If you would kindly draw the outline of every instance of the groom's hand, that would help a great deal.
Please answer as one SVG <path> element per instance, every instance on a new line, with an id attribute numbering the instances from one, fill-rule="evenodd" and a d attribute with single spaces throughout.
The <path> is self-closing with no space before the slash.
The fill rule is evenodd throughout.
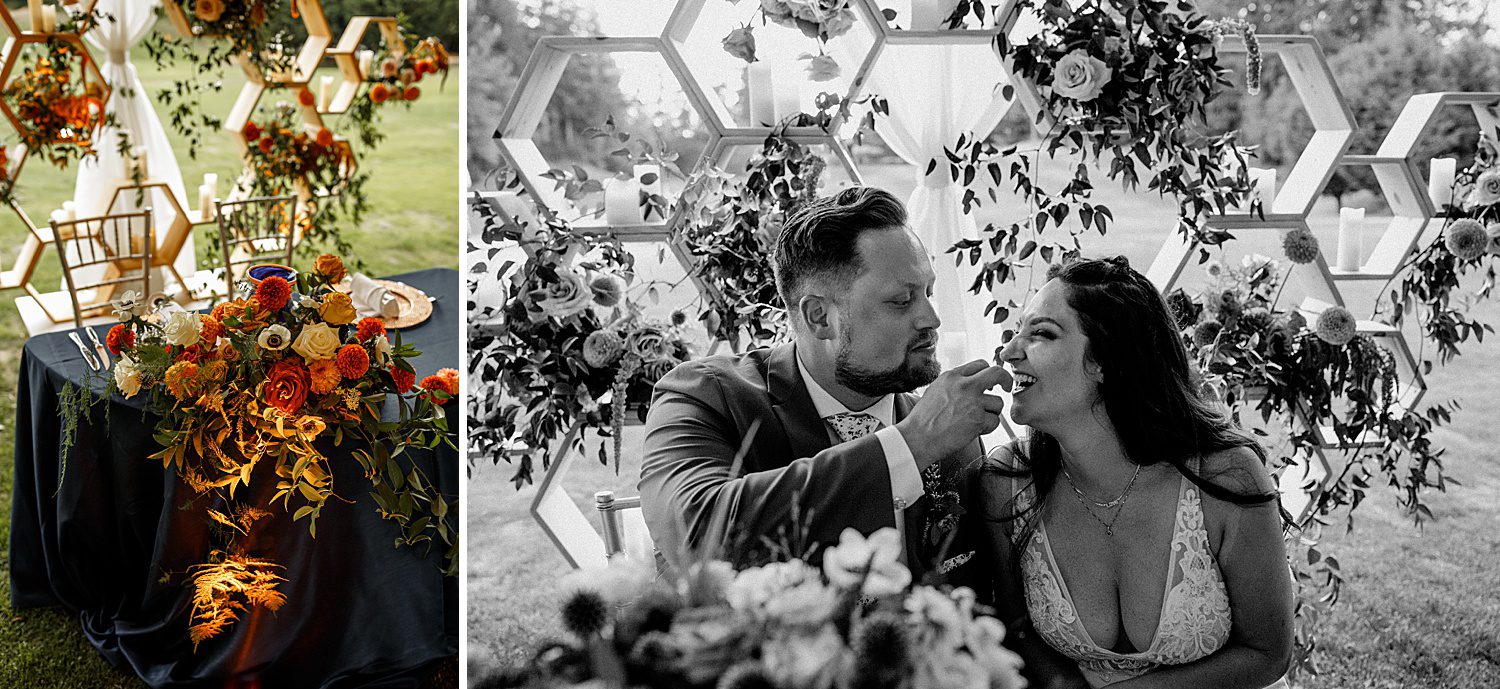
<path id="1" fill-rule="evenodd" d="M 1011 376 L 1003 367 L 988 365 L 983 360 L 976 360 L 940 374 L 905 418 L 895 424 L 915 457 L 919 469 L 923 469 L 942 458 L 962 449 L 979 437 L 994 430 L 999 424 L 1004 405 L 1003 398 L 986 393 L 998 384 L 1008 391 L 1013 381 Z"/>

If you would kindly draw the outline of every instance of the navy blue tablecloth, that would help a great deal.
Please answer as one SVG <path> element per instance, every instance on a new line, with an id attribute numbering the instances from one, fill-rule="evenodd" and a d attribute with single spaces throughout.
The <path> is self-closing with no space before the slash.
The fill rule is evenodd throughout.
<path id="1" fill-rule="evenodd" d="M 284 566 L 286 604 L 274 613 L 251 607 L 232 628 L 194 648 L 188 637 L 191 594 L 184 575 L 190 566 L 204 561 L 210 544 L 205 502 L 150 455 L 158 449 L 151 433 L 159 417 L 144 410 L 150 396 L 114 397 L 80 421 L 75 446 L 61 458 L 59 397 L 66 381 L 81 384 L 91 371 L 64 332 L 33 337 L 24 347 L 18 384 L 15 472 L 10 553 L 12 602 L 17 608 L 60 605 L 77 612 L 87 638 L 112 665 L 139 676 L 153 687 L 222 687 L 246 681 L 262 687 L 417 687 L 433 663 L 458 652 L 458 581 L 441 573 L 445 547 L 395 549 L 397 523 L 381 520 L 360 467 L 345 446 L 331 455 L 336 495 L 321 512 L 316 539 L 277 504 L 244 541 L 251 555 L 268 556 Z M 432 269 L 393 277 L 438 298 L 431 319 L 400 334 L 424 353 L 413 361 L 419 378 L 457 365 L 460 333 L 457 271 L 450 269 Z M 435 451 L 406 453 L 450 500 L 459 494 L 458 452 L 442 445 Z M 269 471 L 251 478 L 257 504 L 268 503 L 276 481 Z M 458 401 L 447 404 L 450 428 L 457 432 Z"/>

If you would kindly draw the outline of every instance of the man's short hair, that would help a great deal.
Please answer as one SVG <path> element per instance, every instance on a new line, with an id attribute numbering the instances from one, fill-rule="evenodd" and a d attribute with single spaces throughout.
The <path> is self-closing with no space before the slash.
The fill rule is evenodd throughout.
<path id="1" fill-rule="evenodd" d="M 864 268 L 864 262 L 857 250 L 857 241 L 862 232 L 906 226 L 907 214 L 903 204 L 887 191 L 872 187 L 852 187 L 832 196 L 819 198 L 807 203 L 791 215 L 777 239 L 772 264 L 780 295 L 790 312 L 795 311 L 799 300 L 805 294 L 809 281 L 820 280 L 838 290 L 848 287 Z"/>

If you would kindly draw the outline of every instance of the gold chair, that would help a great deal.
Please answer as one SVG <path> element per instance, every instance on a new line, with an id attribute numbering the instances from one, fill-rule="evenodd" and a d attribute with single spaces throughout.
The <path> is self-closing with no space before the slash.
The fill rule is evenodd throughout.
<path id="1" fill-rule="evenodd" d="M 290 266 L 292 253 L 300 237 L 296 195 L 254 197 L 220 204 L 216 219 L 219 230 L 223 255 L 227 294 L 233 297 L 238 276 L 236 267 L 261 263 L 277 263 Z"/>
<path id="2" fill-rule="evenodd" d="M 74 327 L 82 327 L 84 319 L 109 314 L 111 299 L 120 286 L 138 284 L 143 300 L 151 295 L 151 257 L 155 242 L 150 207 L 139 211 L 64 221 L 52 220 L 50 224 L 72 308 Z"/>
<path id="3" fill-rule="evenodd" d="M 606 490 L 595 492 L 595 506 L 601 518 L 602 534 L 606 557 L 610 561 L 620 557 L 650 561 L 655 557 L 640 508 L 640 497 L 616 498 L 613 491 Z"/>

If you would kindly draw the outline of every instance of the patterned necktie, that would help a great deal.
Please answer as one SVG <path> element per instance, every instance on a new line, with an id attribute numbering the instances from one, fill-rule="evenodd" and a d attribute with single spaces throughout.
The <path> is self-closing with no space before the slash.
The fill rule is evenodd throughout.
<path id="1" fill-rule="evenodd" d="M 848 442 L 855 439 L 863 437 L 875 431 L 881 424 L 879 419 L 867 413 L 859 412 L 844 412 L 825 418 L 835 429 L 843 442 Z"/>

